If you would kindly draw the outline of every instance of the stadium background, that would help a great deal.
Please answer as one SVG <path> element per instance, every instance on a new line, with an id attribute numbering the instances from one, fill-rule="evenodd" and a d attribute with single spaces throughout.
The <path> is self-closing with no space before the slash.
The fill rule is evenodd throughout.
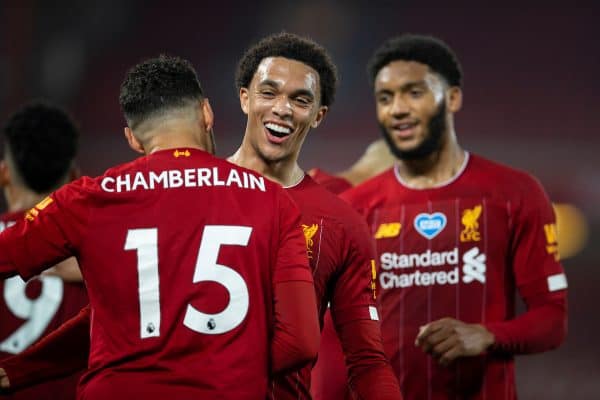
<path id="1" fill-rule="evenodd" d="M 379 134 L 374 117 L 374 104 L 364 67 L 373 49 L 388 37 L 404 32 L 430 33 L 447 41 L 460 57 L 465 76 L 463 109 L 457 116 L 457 130 L 461 143 L 469 150 L 531 172 L 541 180 L 554 202 L 573 204 L 585 217 L 577 212 L 561 221 L 569 233 L 563 240 L 576 253 L 564 261 L 570 285 L 570 316 L 568 340 L 557 352 L 518 358 L 518 381 L 521 399 L 594 399 L 600 392 L 600 342 L 596 335 L 600 327 L 597 306 L 600 302 L 600 246 L 600 155 L 600 96 L 599 2 L 503 2 L 499 5 L 440 1 L 314 1 L 294 2 L 270 1 L 256 2 L 223 0 L 219 2 L 135 0 L 76 1 L 1 0 L 0 5 L 0 116 L 2 120 L 27 99 L 42 97 L 66 106 L 79 122 L 83 132 L 79 164 L 84 174 L 98 174 L 108 167 L 134 158 L 122 137 L 123 120 L 117 103 L 119 86 L 126 69 L 142 59 L 164 53 L 179 55 L 192 61 L 216 113 L 216 137 L 219 155 L 227 156 L 237 148 L 245 126 L 233 80 L 237 60 L 246 47 L 261 36 L 283 30 L 310 36 L 330 50 L 342 76 L 336 101 L 323 125 L 308 136 L 300 162 L 305 169 L 317 166 L 334 172 L 349 166 Z"/>

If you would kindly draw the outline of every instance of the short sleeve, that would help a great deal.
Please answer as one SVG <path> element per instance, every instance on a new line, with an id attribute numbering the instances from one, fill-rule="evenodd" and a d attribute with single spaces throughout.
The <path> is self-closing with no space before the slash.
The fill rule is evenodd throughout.
<path id="1" fill-rule="evenodd" d="M 289 281 L 304 281 L 313 282 L 312 274 L 309 267 L 305 241 L 301 226 L 301 220 L 300 213 L 297 206 L 285 191 L 281 188 L 277 188 L 278 192 L 279 216 L 279 238 L 277 249 L 276 263 L 273 276 L 273 283 L 279 283 Z"/>
<path id="2" fill-rule="evenodd" d="M 556 223 L 554 212 L 549 200 L 542 187 L 536 180 L 529 178 L 528 182 L 521 190 L 522 199 L 519 208 L 514 212 L 513 229 L 513 235 L 511 244 L 512 264 L 517 286 L 524 299 L 541 294 L 559 291 L 567 289 L 567 282 L 560 260 L 558 249 Z"/>
<path id="3" fill-rule="evenodd" d="M 82 184 L 85 180 L 79 180 L 61 188 L 44 199 L 26 213 L 25 218 L 10 229 L 5 230 L 0 237 L 0 251 L 10 262 L 22 277 L 26 279 L 38 274 L 44 270 L 69 257 L 77 254 L 77 250 L 82 238 L 88 211 L 84 205 L 86 194 Z"/>

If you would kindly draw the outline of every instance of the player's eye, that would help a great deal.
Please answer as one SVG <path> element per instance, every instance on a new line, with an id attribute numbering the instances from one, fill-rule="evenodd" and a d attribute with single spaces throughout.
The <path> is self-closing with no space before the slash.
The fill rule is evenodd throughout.
<path id="1" fill-rule="evenodd" d="M 263 89 L 265 90 L 261 90 L 260 93 L 263 97 L 267 98 L 271 98 L 275 97 L 275 92 L 271 90 L 267 89 Z"/>
<path id="2" fill-rule="evenodd" d="M 309 98 L 303 97 L 298 97 L 294 99 L 295 102 L 301 106 L 305 106 L 303 107 L 309 106 L 312 102 Z"/>
<path id="3" fill-rule="evenodd" d="M 383 95 L 379 95 L 376 97 L 376 101 L 380 104 L 385 105 L 385 104 L 389 104 L 391 100 L 391 96 L 387 94 L 381 94 Z"/>
<path id="4" fill-rule="evenodd" d="M 423 96 L 425 92 L 421 89 L 411 89 L 409 93 L 412 98 L 419 98 Z"/>

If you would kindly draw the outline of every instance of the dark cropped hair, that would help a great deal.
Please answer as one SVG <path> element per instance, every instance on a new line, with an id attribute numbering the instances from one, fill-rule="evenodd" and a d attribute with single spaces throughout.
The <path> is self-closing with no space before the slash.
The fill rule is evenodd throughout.
<path id="1" fill-rule="evenodd" d="M 374 53 L 368 63 L 367 70 L 371 84 L 374 84 L 375 79 L 380 70 L 390 63 L 397 60 L 408 61 L 414 61 L 426 65 L 433 71 L 442 76 L 450 86 L 462 87 L 462 72 L 460 64 L 456 56 L 446 43 L 436 38 L 429 36 L 410 34 L 407 34 L 392 38 L 383 43 Z"/>
<path id="2" fill-rule="evenodd" d="M 338 79 L 337 69 L 330 56 L 324 48 L 312 40 L 293 34 L 284 32 L 265 37 L 246 51 L 238 63 L 236 74 L 236 85 L 238 90 L 243 87 L 248 87 L 259 65 L 263 59 L 270 57 L 283 57 L 301 62 L 313 68 L 319 75 L 321 104 L 327 107 L 334 102 Z"/>
<path id="3" fill-rule="evenodd" d="M 191 101 L 203 99 L 203 92 L 195 71 L 190 62 L 181 58 L 162 55 L 161 56 L 144 61 L 129 70 L 121 86 L 119 99 L 122 110 L 130 128 L 134 129 L 141 122 L 159 113 L 184 106 Z"/>
<path id="4" fill-rule="evenodd" d="M 55 190 L 66 177 L 71 167 L 77 151 L 79 134 L 78 129 L 67 113 L 60 108 L 39 101 L 24 106 L 10 117 L 4 128 L 4 133 L 8 151 L 18 177 L 27 187 L 39 194 Z"/>

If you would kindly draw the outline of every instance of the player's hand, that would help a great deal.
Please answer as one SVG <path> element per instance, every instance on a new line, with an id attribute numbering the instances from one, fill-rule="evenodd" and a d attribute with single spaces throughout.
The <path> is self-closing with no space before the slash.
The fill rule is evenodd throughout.
<path id="1" fill-rule="evenodd" d="M 2 368 L 0 368 L 0 389 L 7 389 L 11 386 L 10 385 L 9 379 L 4 369 Z"/>
<path id="2" fill-rule="evenodd" d="M 456 359 L 462 357 L 477 356 L 484 352 L 493 344 L 495 339 L 493 334 L 480 324 L 468 324 L 458 320 L 450 318 L 439 319 L 421 327 L 418 335 L 415 341 L 415 345 L 419 347 L 426 353 L 430 354 L 439 361 L 440 365 L 448 365 Z"/>

